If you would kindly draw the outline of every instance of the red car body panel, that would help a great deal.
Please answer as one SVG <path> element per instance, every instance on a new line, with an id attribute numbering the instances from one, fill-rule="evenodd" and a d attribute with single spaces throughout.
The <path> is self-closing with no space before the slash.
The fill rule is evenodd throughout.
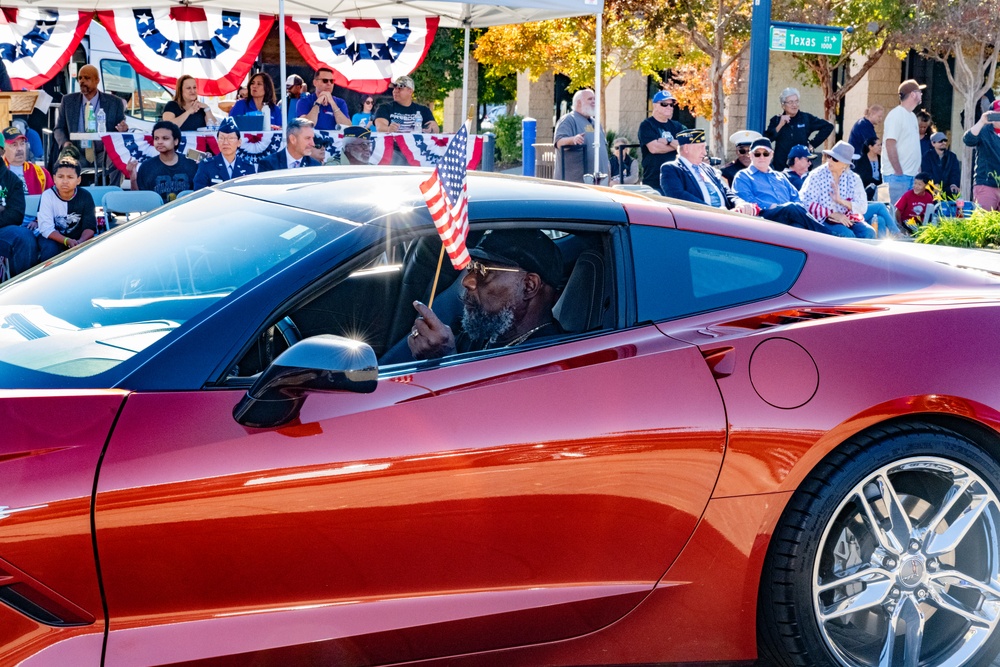
<path id="1" fill-rule="evenodd" d="M 0 566 L 0 582 L 67 623 L 61 628 L 39 622 L 0 604 L 0 652 L 6 664 L 13 664 L 34 655 L 33 664 L 99 664 L 103 640 L 104 618 L 91 531 L 90 512 L 95 470 L 107 438 L 126 393 L 112 390 L 82 391 L 0 391 L 0 421 L 4 426 L 4 436 L 0 441 L 0 477 L 3 481 L 3 505 L 0 509 L 0 542 L 4 551 Z"/>
<path id="2" fill-rule="evenodd" d="M 650 592 L 689 539 L 714 487 L 725 446 L 725 418 L 717 388 L 698 350 L 647 327 L 563 345 L 425 371 L 400 381 L 383 380 L 373 395 L 310 395 L 297 424 L 265 432 L 240 427 L 229 414 L 239 392 L 130 396 L 101 470 L 96 507 L 96 528 L 111 622 L 106 665 L 193 661 L 238 652 L 278 661 L 328 660 L 345 665 L 438 657 L 563 639 L 592 632 L 621 619 Z M 469 405 L 491 405 L 489 420 Z"/>

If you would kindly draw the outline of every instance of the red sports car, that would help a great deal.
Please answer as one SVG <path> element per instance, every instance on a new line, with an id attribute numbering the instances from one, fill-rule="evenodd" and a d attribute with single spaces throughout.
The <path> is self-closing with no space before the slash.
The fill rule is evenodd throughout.
<path id="1" fill-rule="evenodd" d="M 461 337 L 471 325 L 469 290 L 497 278 L 530 287 L 541 275 L 527 259 L 509 267 L 479 259 L 471 275 L 445 266 L 435 283 L 441 245 L 418 187 L 427 172 L 342 168 L 279 172 L 232 181 L 165 207 L 0 287 L 0 665 L 387 665 L 513 666 L 771 662 L 782 665 L 951 667 L 986 664 L 1000 651 L 1000 379 L 1000 263 L 989 253 L 843 240 L 675 202 L 568 184 L 476 174 L 469 177 L 470 249 L 502 230 L 539 230 L 558 251 L 558 268 L 544 279 L 556 296 L 551 333 L 414 360 L 411 339 L 426 331 L 413 302 L 431 302 L 435 318 Z"/>

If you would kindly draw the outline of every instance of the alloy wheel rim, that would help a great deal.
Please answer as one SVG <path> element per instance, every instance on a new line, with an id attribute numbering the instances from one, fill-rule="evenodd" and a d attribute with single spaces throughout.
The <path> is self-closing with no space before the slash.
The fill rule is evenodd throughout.
<path id="1" fill-rule="evenodd" d="M 843 498 L 823 533 L 813 572 L 811 595 L 815 617 L 824 641 L 842 665 L 853 667 L 895 666 L 952 667 L 967 665 L 996 629 L 1000 613 L 1000 503 L 995 492 L 969 467 L 949 459 L 921 455 L 896 461 L 869 474 Z"/>

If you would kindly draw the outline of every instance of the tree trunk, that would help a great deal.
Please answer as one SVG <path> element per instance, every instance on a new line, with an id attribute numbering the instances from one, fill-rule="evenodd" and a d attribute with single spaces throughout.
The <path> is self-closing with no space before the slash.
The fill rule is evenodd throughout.
<path id="1" fill-rule="evenodd" d="M 720 158 L 725 156 L 724 147 L 725 98 L 723 81 L 724 73 L 721 69 L 721 62 L 724 55 L 719 50 L 712 54 L 710 70 L 710 79 L 712 86 L 712 109 L 710 154 Z"/>

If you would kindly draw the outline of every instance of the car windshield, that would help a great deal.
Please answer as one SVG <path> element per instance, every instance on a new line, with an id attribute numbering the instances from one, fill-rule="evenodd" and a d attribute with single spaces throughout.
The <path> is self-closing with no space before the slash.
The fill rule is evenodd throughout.
<path id="1" fill-rule="evenodd" d="M 165 208 L 142 220 L 106 235 L 77 251 L 63 254 L 48 267 L 0 288 L 0 377 L 13 367 L 61 377 L 84 378 L 96 376 L 135 356 L 223 298 L 287 261 L 292 255 L 316 248 L 350 229 L 350 224 L 295 209 L 219 192 L 209 192 L 204 196 L 194 196 Z"/>

